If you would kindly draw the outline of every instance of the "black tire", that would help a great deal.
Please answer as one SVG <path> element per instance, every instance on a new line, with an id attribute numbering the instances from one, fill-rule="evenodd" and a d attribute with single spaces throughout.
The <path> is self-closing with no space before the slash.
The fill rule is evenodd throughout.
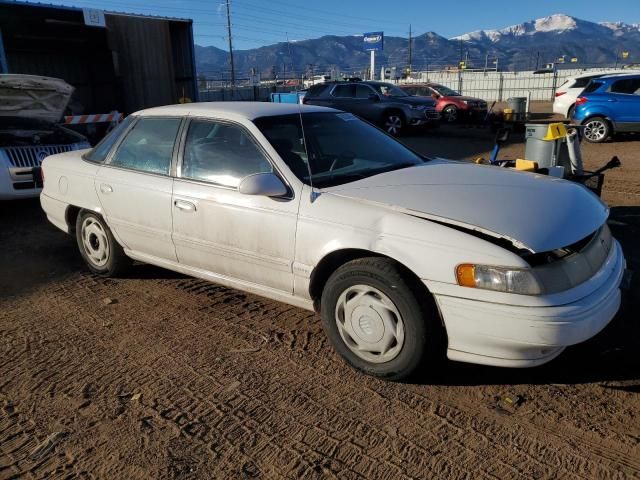
<path id="1" fill-rule="evenodd" d="M 584 138 L 591 143 L 604 143 L 613 133 L 610 122 L 604 118 L 596 116 L 597 117 L 592 117 L 583 122 L 584 130 Z"/>
<path id="2" fill-rule="evenodd" d="M 404 132 L 406 124 L 404 116 L 400 111 L 391 110 L 384 113 L 382 123 L 382 128 L 389 134 L 393 136 L 399 136 Z"/>
<path id="3" fill-rule="evenodd" d="M 412 376 L 427 358 L 436 361 L 443 359 L 446 339 L 433 298 L 420 289 L 420 287 L 402 267 L 391 259 L 379 257 L 371 257 L 351 261 L 338 268 L 329 278 L 322 293 L 321 304 L 321 314 L 324 330 L 335 349 L 353 368 L 370 375 L 392 381 L 404 380 Z M 400 314 L 398 322 L 402 322 L 403 341 L 394 348 L 398 348 L 395 357 L 378 363 L 366 360 L 352 350 L 347 343 L 353 343 L 353 338 L 349 336 L 343 340 L 344 329 L 338 326 L 341 322 L 340 316 L 341 306 L 340 300 L 353 288 L 358 288 L 363 286 L 381 293 L 389 299 Z M 353 315 L 349 323 L 353 325 L 354 319 L 360 315 L 358 322 L 362 325 L 362 318 L 369 318 L 367 306 L 352 308 Z M 401 329 L 396 326 L 395 333 Z M 354 336 L 358 333 L 353 329 Z"/>
<path id="4" fill-rule="evenodd" d="M 457 107 L 453 105 L 448 105 L 443 108 L 442 112 L 442 116 L 443 120 L 447 123 L 456 123 L 459 119 L 459 112 Z"/>
<path id="5" fill-rule="evenodd" d="M 111 277 L 116 276 L 122 273 L 131 265 L 132 261 L 124 252 L 122 248 L 114 238 L 112 233 L 101 216 L 93 212 L 86 210 L 81 210 L 78 215 L 76 222 L 76 238 L 80 254 L 91 271 L 98 274 Z"/>

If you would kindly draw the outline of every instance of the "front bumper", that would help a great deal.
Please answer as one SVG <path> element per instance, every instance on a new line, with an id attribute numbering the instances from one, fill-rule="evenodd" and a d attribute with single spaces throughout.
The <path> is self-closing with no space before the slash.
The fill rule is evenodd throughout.
<path id="1" fill-rule="evenodd" d="M 407 123 L 411 126 L 421 126 L 439 123 L 441 119 L 441 114 L 434 109 L 415 110 L 411 109 L 406 112 L 405 115 L 407 119 Z"/>
<path id="2" fill-rule="evenodd" d="M 611 271 L 606 280 L 594 291 L 584 297 L 569 303 L 546 306 L 526 306 L 502 304 L 444 295 L 435 295 L 447 331 L 448 341 L 448 359 L 504 367 L 532 367 L 548 362 L 560 354 L 565 347 L 582 342 L 596 335 L 612 320 L 619 308 L 621 300 L 620 287 L 625 268 L 625 261 L 620 245 L 614 241 L 613 253 L 603 268 Z"/>
<path id="3" fill-rule="evenodd" d="M 12 168 L 0 166 L 0 200 L 9 200 L 31 198 L 37 197 L 40 193 L 41 189 L 37 187 L 32 174 L 32 168 Z"/>

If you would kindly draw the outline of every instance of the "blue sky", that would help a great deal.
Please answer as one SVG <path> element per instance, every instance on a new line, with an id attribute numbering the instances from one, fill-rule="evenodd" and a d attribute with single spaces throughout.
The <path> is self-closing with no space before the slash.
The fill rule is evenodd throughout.
<path id="1" fill-rule="evenodd" d="M 500 28 L 556 13 L 563 13 L 590 21 L 623 21 L 627 23 L 640 23 L 640 0 L 585 0 L 579 1 L 563 0 L 451 0 L 447 2 L 426 0 L 325 0 L 314 2 L 306 0 L 231 0 L 234 48 L 245 49 L 281 41 L 311 38 L 329 34 L 343 35 L 382 30 L 388 35 L 408 36 L 409 23 L 417 34 L 432 31 L 450 37 L 478 29 Z M 156 0 L 152 2 L 141 0 L 42 0 L 48 3 L 105 9 L 109 10 L 192 18 L 194 22 L 195 42 L 201 45 L 213 45 L 226 49 L 226 31 L 225 0 Z"/>

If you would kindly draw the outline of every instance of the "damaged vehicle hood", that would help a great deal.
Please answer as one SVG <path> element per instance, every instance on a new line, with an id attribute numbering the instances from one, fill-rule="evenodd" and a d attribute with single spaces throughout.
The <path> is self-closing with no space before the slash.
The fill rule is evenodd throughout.
<path id="1" fill-rule="evenodd" d="M 436 159 L 422 165 L 384 173 L 350 183 L 323 189 L 323 192 L 381 205 L 406 213 L 476 231 L 496 237 L 507 239 L 519 248 L 525 248 L 534 253 L 549 251 L 570 245 L 586 237 L 597 229 L 607 220 L 608 207 L 583 186 L 564 180 L 497 167 Z"/>

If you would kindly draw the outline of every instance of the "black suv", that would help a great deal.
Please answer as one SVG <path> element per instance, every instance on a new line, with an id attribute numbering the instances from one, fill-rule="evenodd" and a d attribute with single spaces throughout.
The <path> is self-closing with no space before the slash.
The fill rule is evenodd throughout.
<path id="1" fill-rule="evenodd" d="M 313 85 L 304 96 L 303 103 L 313 105 L 330 107 L 349 112 L 379 126 L 392 135 L 400 135 L 407 127 L 426 126 L 438 126 L 440 122 L 440 115 L 435 108 L 435 101 L 428 98 L 422 98 L 411 96 L 393 84 L 374 81 L 339 81 Z"/>

